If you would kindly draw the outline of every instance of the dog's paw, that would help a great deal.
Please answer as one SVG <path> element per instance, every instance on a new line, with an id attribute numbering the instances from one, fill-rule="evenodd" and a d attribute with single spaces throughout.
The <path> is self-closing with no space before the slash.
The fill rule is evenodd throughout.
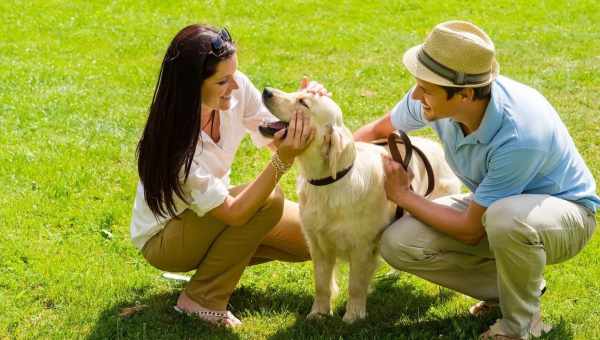
<path id="1" fill-rule="evenodd" d="M 344 315 L 342 320 L 346 323 L 350 324 L 355 322 L 356 321 L 361 320 L 366 318 L 366 311 L 362 310 L 364 311 L 347 311 Z"/>
<path id="2" fill-rule="evenodd" d="M 319 304 L 315 301 L 312 306 L 310 313 L 307 315 L 307 319 L 316 320 L 320 319 L 325 316 L 331 315 L 331 313 L 330 308 L 326 308 L 329 306 L 324 306 Z"/>
<path id="3" fill-rule="evenodd" d="M 306 318 L 309 320 L 318 320 L 322 319 L 322 318 L 327 315 L 321 313 L 315 312 L 310 312 L 307 316 Z"/>

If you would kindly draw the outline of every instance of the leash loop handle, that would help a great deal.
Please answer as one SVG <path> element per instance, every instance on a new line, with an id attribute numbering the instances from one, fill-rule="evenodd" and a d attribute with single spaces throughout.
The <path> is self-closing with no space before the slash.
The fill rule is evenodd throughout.
<path id="1" fill-rule="evenodd" d="M 391 133 L 388 137 L 388 144 L 392 157 L 395 161 L 400 163 L 406 171 L 408 171 L 408 167 L 412 158 L 413 147 L 411 142 L 405 131 L 399 130 Z M 398 144 L 404 144 L 406 147 L 406 154 L 404 160 L 398 148 Z"/>
<path id="2" fill-rule="evenodd" d="M 392 132 L 388 137 L 387 142 L 388 146 L 393 159 L 397 162 L 401 164 L 406 171 L 409 171 L 409 165 L 414 151 L 419 155 L 423 162 L 425 167 L 428 179 L 428 186 L 424 197 L 428 196 L 434 189 L 434 176 L 431 164 L 423 151 L 418 148 L 413 146 L 407 134 L 401 130 Z M 398 144 L 404 144 L 406 150 L 405 157 L 403 158 L 398 148 Z M 404 211 L 399 205 L 396 211 L 396 218 L 403 217 Z M 410 189 L 414 191 L 411 185 Z"/>

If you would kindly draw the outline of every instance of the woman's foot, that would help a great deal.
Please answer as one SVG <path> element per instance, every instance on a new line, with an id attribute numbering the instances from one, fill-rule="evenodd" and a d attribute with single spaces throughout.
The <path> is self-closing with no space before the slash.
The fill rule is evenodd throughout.
<path id="1" fill-rule="evenodd" d="M 198 318 L 211 324 L 229 327 L 235 327 L 241 325 L 241 321 L 234 316 L 230 311 L 224 310 L 211 310 L 203 307 L 186 295 L 185 292 L 181 292 L 178 299 L 177 304 L 174 308 L 177 312 L 184 313 Z"/>

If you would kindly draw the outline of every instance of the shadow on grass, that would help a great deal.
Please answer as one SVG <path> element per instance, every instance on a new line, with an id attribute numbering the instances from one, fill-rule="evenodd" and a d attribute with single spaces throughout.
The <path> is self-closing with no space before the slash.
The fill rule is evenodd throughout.
<path id="1" fill-rule="evenodd" d="M 235 332 L 223 327 L 216 327 L 192 317 L 178 314 L 173 309 L 182 286 L 174 283 L 172 292 L 154 295 L 141 299 L 121 301 L 103 311 L 87 339 L 238 339 L 242 336 L 246 338 L 243 328 Z M 312 302 L 312 296 L 274 287 L 263 290 L 250 286 L 242 286 L 237 288 L 231 298 L 229 309 L 237 316 L 252 314 L 268 315 L 293 313 L 302 314 L 309 309 Z M 122 317 L 118 315 L 123 308 L 136 305 L 147 305 L 142 310 L 128 317 Z M 131 296 L 148 296 L 149 286 L 133 289 Z"/>
<path id="2" fill-rule="evenodd" d="M 270 316 L 285 314 L 293 314 L 296 318 L 294 323 L 289 327 L 280 329 L 267 338 L 272 339 L 474 339 L 500 316 L 498 312 L 483 318 L 472 317 L 465 311 L 455 316 L 439 318 L 426 313 L 433 307 L 444 305 L 455 293 L 444 289 L 436 296 L 425 294 L 409 283 L 391 278 L 385 278 L 373 281 L 373 289 L 368 298 L 368 318 L 348 326 L 341 319 L 344 312 L 344 304 L 340 303 L 333 316 L 314 321 L 305 318 L 312 304 L 312 296 L 306 293 L 300 293 L 278 287 L 261 289 L 251 286 L 240 286 L 233 294 L 230 307 L 237 316 L 258 315 L 267 322 Z M 172 309 L 180 290 L 174 288 L 172 292 L 150 296 L 139 301 L 122 301 L 106 309 L 99 317 L 88 339 L 228 339 L 253 338 L 252 334 L 245 332 L 244 327 L 234 332 L 224 328 L 216 328 L 194 318 L 176 314 Z M 571 328 L 562 320 L 552 331 L 540 339 L 573 339 Z M 135 304 L 148 305 L 145 309 L 129 317 L 119 317 L 121 309 Z M 132 296 L 147 296 L 148 287 L 134 289 Z"/>
<path id="3" fill-rule="evenodd" d="M 438 296 L 425 295 L 406 282 L 397 282 L 392 278 L 378 280 L 373 283 L 374 288 L 368 298 L 368 315 L 366 319 L 350 325 L 345 324 L 341 319 L 345 310 L 343 305 L 335 310 L 332 317 L 325 317 L 319 320 L 308 320 L 304 317 L 309 311 L 312 298 L 305 309 L 305 313 L 298 317 L 293 325 L 272 335 L 268 339 L 429 339 L 475 339 L 501 316 L 499 312 L 480 318 L 473 317 L 466 311 L 462 314 L 450 317 L 438 318 L 425 316 L 428 310 L 437 305 L 442 305 L 456 293 L 443 288 Z M 539 339 L 573 339 L 573 334 L 566 322 L 562 321 L 550 332 Z"/>
<path id="4" fill-rule="evenodd" d="M 238 339 L 239 337 L 226 328 L 213 327 L 206 323 L 188 316 L 178 314 L 173 309 L 181 289 L 174 288 L 171 292 L 149 296 L 145 293 L 150 287 L 134 288 L 132 296 L 148 296 L 144 299 L 137 299 L 133 301 L 127 300 L 122 301 L 104 310 L 98 319 L 87 339 Z M 118 316 L 122 308 L 135 306 L 136 305 L 146 305 L 147 307 L 129 317 Z"/>

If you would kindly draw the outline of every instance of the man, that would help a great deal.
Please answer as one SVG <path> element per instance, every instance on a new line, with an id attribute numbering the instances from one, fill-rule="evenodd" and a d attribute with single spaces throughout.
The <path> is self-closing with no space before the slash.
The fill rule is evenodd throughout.
<path id="1" fill-rule="evenodd" d="M 355 140 L 367 141 L 385 137 L 395 129 L 410 131 L 430 125 L 442 140 L 448 164 L 473 194 L 444 197 L 432 203 L 409 190 L 409 176 L 399 164 L 388 158 L 383 160 L 386 173 L 386 191 L 389 198 L 410 213 L 392 224 L 384 233 L 381 240 L 381 255 L 391 266 L 476 298 L 482 301 L 470 308 L 470 312 L 479 316 L 499 304 L 503 316 L 480 337 L 484 339 L 526 339 L 550 330 L 541 320 L 540 297 L 545 289 L 543 274 L 544 266 L 564 261 L 576 255 L 590 239 L 596 224 L 594 215 L 599 203 L 594 180 L 557 113 L 540 93 L 520 83 L 498 75 L 499 70 L 492 41 L 480 28 L 468 22 L 452 21 L 437 25 L 422 44 L 410 49 L 404 54 L 403 61 L 408 70 L 416 78 L 416 84 L 389 114 L 355 131 Z"/>

